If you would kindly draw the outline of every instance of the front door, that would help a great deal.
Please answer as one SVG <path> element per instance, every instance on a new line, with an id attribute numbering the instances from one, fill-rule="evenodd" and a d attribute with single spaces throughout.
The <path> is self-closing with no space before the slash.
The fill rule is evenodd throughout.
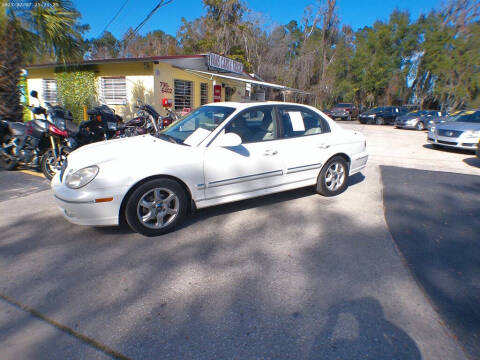
<path id="1" fill-rule="evenodd" d="M 283 180 L 282 162 L 277 149 L 278 126 L 273 106 L 257 106 L 241 112 L 225 126 L 224 132 L 234 132 L 242 138 L 242 145 L 228 148 L 215 145 L 215 141 L 206 148 L 204 162 L 205 186 L 206 200 L 244 194 L 281 185 Z"/>

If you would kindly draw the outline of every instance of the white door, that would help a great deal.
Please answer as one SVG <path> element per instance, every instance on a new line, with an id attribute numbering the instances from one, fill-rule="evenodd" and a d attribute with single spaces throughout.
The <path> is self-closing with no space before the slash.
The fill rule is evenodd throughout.
<path id="1" fill-rule="evenodd" d="M 308 182 L 315 183 L 320 170 L 331 154 L 332 139 L 328 122 L 321 117 L 321 115 L 309 109 L 300 106 L 288 105 L 278 105 L 279 121 L 281 128 L 277 147 L 282 156 L 285 178 L 285 182 Z"/>
<path id="2" fill-rule="evenodd" d="M 215 141 L 209 145 L 205 152 L 204 163 L 205 185 L 205 192 L 206 200 L 244 194 L 254 191 L 279 186 L 283 180 L 282 164 L 277 147 L 278 126 L 273 106 L 260 106 L 251 108 L 240 113 L 226 125 L 224 131 L 237 133 L 242 139 L 242 145 L 228 148 L 215 145 Z"/>

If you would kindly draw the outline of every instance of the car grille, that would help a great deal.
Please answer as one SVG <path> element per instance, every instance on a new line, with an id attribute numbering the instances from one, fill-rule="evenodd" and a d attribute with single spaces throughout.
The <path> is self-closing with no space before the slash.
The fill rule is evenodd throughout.
<path id="1" fill-rule="evenodd" d="M 452 142 L 440 140 L 438 140 L 438 144 L 439 143 L 447 145 L 457 145 L 457 143 L 456 142 Z"/>
<path id="2" fill-rule="evenodd" d="M 451 137 L 459 137 L 463 132 L 464 131 L 448 130 L 439 129 L 438 131 L 438 135 L 440 136 Z"/>

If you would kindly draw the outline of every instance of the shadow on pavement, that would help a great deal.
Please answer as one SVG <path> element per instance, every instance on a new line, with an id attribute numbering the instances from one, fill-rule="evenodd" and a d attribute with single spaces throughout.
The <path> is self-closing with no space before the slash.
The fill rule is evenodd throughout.
<path id="1" fill-rule="evenodd" d="M 480 170 L 480 158 L 476 157 L 470 157 L 472 158 L 467 158 L 463 160 L 465 163 L 473 167 L 479 168 Z"/>
<path id="2" fill-rule="evenodd" d="M 472 358 L 480 359 L 480 285 L 479 281 L 480 265 L 480 176 L 417 170 L 383 166 L 381 170 L 384 187 L 384 204 L 387 223 L 398 247 L 404 256 L 414 275 L 433 301 L 436 307 Z"/>
<path id="3" fill-rule="evenodd" d="M 263 358 L 286 359 L 419 359 L 419 339 L 430 359 L 438 358 L 440 346 L 430 340 L 429 347 L 412 322 L 423 305 L 414 306 L 393 295 L 397 291 L 407 292 L 418 302 L 416 286 L 405 286 L 410 280 L 393 247 L 383 222 L 370 222 L 357 214 L 365 209 L 370 195 L 362 192 L 363 175 L 352 177 L 352 188 L 338 197 L 326 198 L 316 195 L 311 187 L 198 211 L 189 225 L 157 238 L 148 238 L 107 228 L 102 230 L 70 225 L 59 214 L 38 210 L 28 212 L 28 223 L 23 214 L 0 227 L 0 291 L 58 322 L 133 359 L 256 359 Z M 33 353 L 36 359 L 50 359 L 58 337 L 40 332 L 30 344 L 18 350 Z M 12 317 L 0 323 L 0 344 L 10 344 L 28 330 L 30 325 Z M 439 330 L 442 349 L 450 359 L 458 359 L 457 352 Z M 421 329 L 437 329 L 434 324 L 424 323 Z M 78 348 L 75 358 L 88 358 Z M 370 202 L 373 210 L 379 205 Z"/>

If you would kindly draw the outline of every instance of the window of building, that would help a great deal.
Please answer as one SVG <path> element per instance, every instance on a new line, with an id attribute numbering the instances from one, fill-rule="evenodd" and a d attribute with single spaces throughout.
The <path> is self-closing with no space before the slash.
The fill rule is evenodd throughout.
<path id="1" fill-rule="evenodd" d="M 201 83 L 200 86 L 200 105 L 204 105 L 208 103 L 208 84 L 206 83 Z"/>
<path id="2" fill-rule="evenodd" d="M 43 96 L 42 96 L 44 101 L 52 104 L 56 104 L 57 102 L 57 83 L 55 79 L 43 79 L 42 90 Z"/>
<path id="3" fill-rule="evenodd" d="M 175 111 L 181 111 L 186 108 L 192 108 L 193 88 L 193 83 L 190 81 L 178 80 L 174 80 L 174 103 Z"/>
<path id="4" fill-rule="evenodd" d="M 126 80 L 125 77 L 101 77 L 101 89 L 103 101 L 107 104 L 115 105 L 116 104 L 126 104 L 127 100 Z"/>

